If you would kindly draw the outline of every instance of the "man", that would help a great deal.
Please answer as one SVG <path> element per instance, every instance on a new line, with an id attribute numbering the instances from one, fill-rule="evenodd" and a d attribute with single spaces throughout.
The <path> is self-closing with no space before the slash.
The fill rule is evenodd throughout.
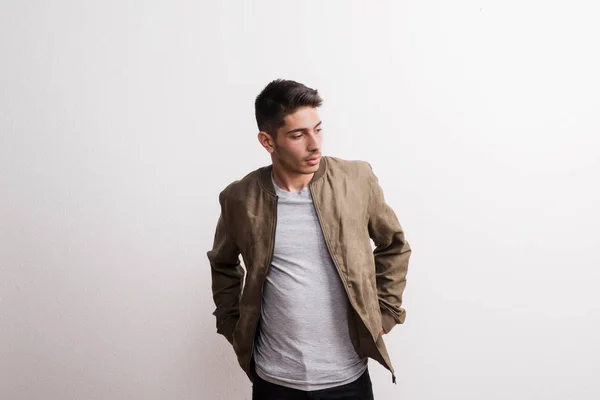
<path id="1" fill-rule="evenodd" d="M 213 249 L 208 254 L 212 271 L 212 284 L 217 329 L 233 346 L 241 366 L 253 383 L 253 400 L 296 399 L 373 399 L 373 394 L 367 364 L 368 357 L 375 359 L 390 371 L 395 382 L 394 372 L 382 336 L 405 319 L 402 298 L 411 251 L 395 214 L 385 202 L 381 188 L 368 163 L 322 156 L 322 123 L 316 110 L 323 102 L 317 91 L 294 81 L 274 80 L 257 96 L 255 106 L 259 142 L 271 156 L 272 165 L 258 169 L 230 185 L 220 194 L 221 214 L 217 225 Z M 240 265 L 239 254 L 243 260 L 246 272 Z M 377 247 L 373 252 L 371 238 Z"/>

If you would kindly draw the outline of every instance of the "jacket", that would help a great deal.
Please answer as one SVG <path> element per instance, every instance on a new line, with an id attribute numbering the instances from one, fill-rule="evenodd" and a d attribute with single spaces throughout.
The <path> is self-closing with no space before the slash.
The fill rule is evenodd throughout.
<path id="1" fill-rule="evenodd" d="M 376 360 L 390 371 L 395 382 L 394 370 L 381 333 L 382 328 L 388 334 L 396 324 L 405 322 L 405 310 L 401 307 L 411 249 L 395 214 L 385 201 L 381 187 L 369 164 L 362 161 L 348 161 L 331 157 L 322 157 L 320 165 L 309 184 L 314 204 L 328 250 L 348 296 L 351 305 L 349 315 L 349 334 L 357 354 Z M 252 365 L 254 343 L 261 313 L 262 290 L 273 256 L 275 232 L 277 221 L 277 198 L 271 178 L 272 165 L 254 171 L 226 187 L 219 195 L 221 210 L 215 233 L 213 247 L 207 254 L 211 265 L 212 286 L 217 332 L 223 335 L 232 344 L 239 363 L 252 382 L 257 378 Z M 240 254 L 245 268 L 240 264 Z"/>

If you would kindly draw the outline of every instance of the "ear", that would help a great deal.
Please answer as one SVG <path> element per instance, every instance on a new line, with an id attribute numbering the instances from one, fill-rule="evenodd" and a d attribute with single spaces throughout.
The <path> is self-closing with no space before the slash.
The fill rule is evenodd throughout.
<path id="1" fill-rule="evenodd" d="M 275 142 L 271 135 L 269 133 L 262 131 L 260 131 L 257 137 L 260 143 L 268 152 L 272 154 L 275 150 Z"/>

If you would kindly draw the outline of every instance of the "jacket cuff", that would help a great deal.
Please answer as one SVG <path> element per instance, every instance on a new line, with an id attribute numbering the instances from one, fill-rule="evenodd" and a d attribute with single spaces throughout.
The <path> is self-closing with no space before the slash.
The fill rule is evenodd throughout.
<path id="1" fill-rule="evenodd" d="M 222 335 L 228 340 L 230 344 L 233 344 L 233 335 L 237 322 L 237 318 L 229 318 L 229 319 L 219 325 L 217 332 L 218 333 Z"/>
<path id="2" fill-rule="evenodd" d="M 382 319 L 382 327 L 383 329 L 386 334 L 390 332 L 397 323 L 397 322 L 394 317 L 388 312 L 384 309 L 382 307 L 381 311 Z"/>

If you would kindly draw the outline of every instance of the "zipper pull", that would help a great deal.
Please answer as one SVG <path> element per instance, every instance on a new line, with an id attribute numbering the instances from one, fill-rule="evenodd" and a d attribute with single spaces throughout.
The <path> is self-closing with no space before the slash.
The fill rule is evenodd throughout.
<path id="1" fill-rule="evenodd" d="M 392 374 L 392 383 L 395 384 L 396 384 L 396 378 L 394 374 Z"/>

